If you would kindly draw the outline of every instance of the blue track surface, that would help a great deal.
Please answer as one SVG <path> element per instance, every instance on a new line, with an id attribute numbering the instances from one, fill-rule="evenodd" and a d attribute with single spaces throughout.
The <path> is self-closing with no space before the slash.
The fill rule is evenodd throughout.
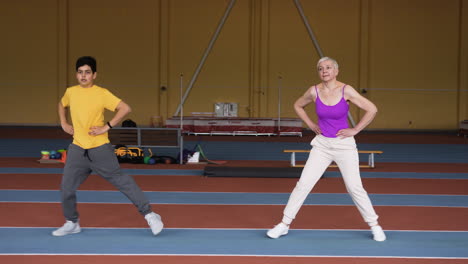
<path id="1" fill-rule="evenodd" d="M 246 193 L 204 192 L 145 192 L 151 203 L 164 204 L 220 204 L 261 205 L 285 205 L 289 197 L 290 193 Z M 468 195 L 409 195 L 387 194 L 369 194 L 374 205 L 379 206 L 427 206 L 450 207 L 468 207 Z M 39 190 L 0 190 L 0 202 L 47 202 L 60 203 L 60 195 L 59 191 L 52 190 L 48 191 Z M 117 191 L 77 191 L 78 202 L 93 203 L 131 203 L 122 193 Z M 348 194 L 322 193 L 310 193 L 304 204 L 309 205 L 355 205 Z"/>
<path id="2" fill-rule="evenodd" d="M 62 237 L 54 237 L 50 234 L 54 228 L 20 228 L 0 227 L 0 254 L 57 254 L 162 255 L 213 255 L 278 256 L 353 257 L 428 258 L 468 259 L 468 231 L 406 231 L 386 230 L 387 241 L 378 243 L 372 240 L 370 230 L 291 230 L 287 236 L 274 240 L 266 238 L 264 229 L 166 229 L 157 237 L 152 236 L 149 228 L 83 228 L 83 233 Z M 375 157 L 377 163 L 382 162 L 468 163 L 468 148 L 464 145 L 418 144 L 358 144 L 359 148 L 364 150 L 381 150 L 385 153 Z M 236 193 L 214 192 L 145 192 L 150 201 L 157 204 L 285 205 L 289 197 L 290 193 Z M 281 151 L 285 149 L 310 149 L 309 143 L 263 142 L 213 142 L 201 142 L 203 149 L 210 159 L 219 160 L 289 160 L 290 155 Z M 468 195 L 423 195 L 369 194 L 373 204 L 377 206 L 416 206 L 457 207 L 457 212 L 464 212 L 468 206 Z M 39 157 L 40 150 L 67 148 L 70 140 L 0 139 L 0 157 Z M 37 203 L 41 202 L 60 203 L 60 193 L 56 190 L 0 190 L 0 203 L 19 202 Z M 441 179 L 468 179 L 468 173 L 423 173 L 393 172 L 372 172 L 362 172 L 362 178 Z M 119 191 L 78 191 L 78 202 L 106 204 L 130 204 L 129 200 Z M 305 201 L 305 205 L 335 205 L 354 206 L 349 194 L 323 193 L 311 193 Z M 125 173 L 132 175 L 184 175 L 199 176 L 203 175 L 203 170 L 161 170 L 156 167 L 149 169 L 124 169 Z M 63 170 L 59 168 L 0 168 L 0 177 L 13 177 L 17 174 L 61 174 Z M 159 155 L 176 155 L 178 150 L 174 149 L 152 149 Z M 324 177 L 341 177 L 340 172 L 326 172 Z M 185 142 L 185 148 L 193 148 L 198 142 Z M 298 160 L 305 159 L 307 155 L 298 154 Z M 367 155 L 362 155 L 360 160 L 367 161 Z"/>
<path id="3" fill-rule="evenodd" d="M 468 179 L 468 173 L 432 173 L 410 172 L 360 172 L 362 178 L 388 178 L 411 179 Z M 333 178 L 340 178 L 342 177 L 340 172 L 332 171 L 328 171 L 324 173 L 324 177 Z"/>
<path id="4" fill-rule="evenodd" d="M 381 257 L 389 256 L 396 257 L 453 258 L 468 258 L 468 232 L 396 231 L 386 231 L 388 240 L 384 242 L 376 242 L 371 239 L 370 230 L 290 230 L 288 235 L 276 240 L 270 239 L 265 236 L 265 230 L 254 229 L 250 230 L 240 229 L 166 229 L 157 237 L 152 236 L 149 229 L 108 229 L 84 228 L 82 233 L 63 237 L 54 237 L 50 234 L 53 229 L 49 228 L 0 228 L 0 254 L 115 254 L 184 255 L 244 255 L 267 256 L 340 256 Z"/>
<path id="5" fill-rule="evenodd" d="M 358 144 L 358 148 L 364 150 L 383 150 L 384 154 L 375 156 L 375 162 L 407 162 L 454 163 L 468 163 L 468 148 L 466 145 L 446 144 Z M 200 143 L 205 153 L 210 159 L 217 160 L 289 160 L 291 154 L 283 153 L 283 149 L 311 149 L 310 144 L 306 143 L 282 142 L 236 142 L 214 141 L 208 141 Z M 47 150 L 67 148 L 71 140 L 59 139 L 0 139 L 0 157 L 40 157 L 40 150 Z M 161 155 L 168 155 L 177 156 L 178 150 L 174 148 L 154 148 L 153 153 Z M 183 146 L 188 149 L 192 149 L 200 142 L 192 141 L 186 141 Z M 298 154 L 298 160 L 306 159 L 306 154 Z M 368 155 L 361 155 L 361 160 L 366 161 Z"/>

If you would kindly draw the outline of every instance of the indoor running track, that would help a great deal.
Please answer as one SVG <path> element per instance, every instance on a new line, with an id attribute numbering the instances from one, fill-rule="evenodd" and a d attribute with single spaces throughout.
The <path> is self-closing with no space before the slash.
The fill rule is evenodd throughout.
<path id="1" fill-rule="evenodd" d="M 0 263 L 7 263 L 107 263 L 221 263 L 322 263 L 326 264 L 361 263 L 468 263 L 468 173 L 393 173 L 387 172 L 363 173 L 363 182 L 372 199 L 388 238 L 385 242 L 375 242 L 345 190 L 341 179 L 333 172 L 328 172 L 327 177 L 321 180 L 302 208 L 288 235 L 276 240 L 266 238 L 265 232 L 280 220 L 284 205 L 297 179 L 233 178 L 209 178 L 201 176 L 200 170 L 152 170 L 136 169 L 128 170 L 147 194 L 155 210 L 162 215 L 166 227 L 159 236 L 153 237 L 144 220 L 126 198 L 105 181 L 93 175 L 83 184 L 78 194 L 82 233 L 63 237 L 52 237 L 49 232 L 63 223 L 59 198 L 60 168 L 0 168 Z"/>

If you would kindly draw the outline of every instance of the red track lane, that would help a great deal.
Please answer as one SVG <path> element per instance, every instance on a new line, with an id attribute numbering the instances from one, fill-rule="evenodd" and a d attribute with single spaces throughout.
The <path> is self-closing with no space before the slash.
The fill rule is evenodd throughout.
<path id="1" fill-rule="evenodd" d="M 203 192 L 273 192 L 288 193 L 292 191 L 298 179 L 294 178 L 234 178 L 230 177 L 226 178 L 214 177 L 214 178 L 198 176 L 159 176 L 138 175 L 133 177 L 144 191 L 180 191 Z M 362 181 L 368 193 L 391 194 L 435 194 L 468 195 L 468 179 L 399 179 L 377 178 L 366 178 Z M 59 190 L 61 175 L 55 174 L 0 174 L 0 189 L 56 190 Z M 324 178 L 318 182 L 313 192 L 318 193 L 347 193 L 342 178 Z M 116 190 L 115 187 L 97 175 L 91 175 L 80 187 L 81 190 Z"/>
<path id="2" fill-rule="evenodd" d="M 278 223 L 281 219 L 284 206 L 274 205 L 161 205 L 153 204 L 154 211 L 160 213 L 167 228 L 252 228 L 267 229 Z M 423 207 L 375 206 L 376 210 L 380 217 L 379 221 L 386 230 L 443 230 L 464 231 L 468 230 L 468 208 Z M 355 206 L 315 206 L 307 205 L 302 207 L 296 219 L 291 227 L 295 229 L 367 229 L 368 227 L 363 221 Z M 61 226 L 64 222 L 61 212 L 61 207 L 59 203 L 0 203 L 0 226 L 15 227 L 54 227 Z M 131 204 L 92 204 L 80 203 L 78 207 L 81 215 L 80 223 L 85 227 L 119 227 L 128 228 L 137 227 L 146 228 L 147 224 Z M 449 225 L 447 219 L 451 219 Z"/>
<path id="3" fill-rule="evenodd" d="M 391 162 L 379 163 L 377 160 L 375 169 L 363 169 L 360 171 L 373 172 L 431 172 L 454 173 L 468 173 L 468 163 L 401 163 Z M 63 168 L 63 164 L 42 164 L 37 161 L 40 157 L 14 158 L 6 158 L 2 157 L 0 160 L 0 167 L 36 168 Z M 202 170 L 208 165 L 204 164 L 187 164 L 183 165 L 173 164 L 160 164 L 156 165 L 136 164 L 129 164 L 123 163 L 120 167 L 130 169 L 197 169 Z M 289 167 L 289 161 L 262 161 L 240 160 L 232 160 L 221 166 L 244 167 Z M 329 171 L 337 171 L 337 168 L 330 168 Z M 218 165 L 209 165 L 213 167 Z"/>
<path id="4" fill-rule="evenodd" d="M 468 259 L 421 259 L 403 258 L 271 257 L 201 256 L 40 256 L 35 255 L 27 256 L 0 255 L 0 263 L 71 264 L 99 263 L 125 264 L 129 263 L 148 264 L 160 263 L 169 264 L 210 264 L 214 263 L 233 264 L 411 264 L 468 264 Z M 167 228 L 270 228 L 280 220 L 284 206 L 230 205 L 160 205 L 154 204 L 154 209 L 162 215 Z M 228 179 L 176 176 L 136 176 L 137 181 L 145 190 L 178 191 L 184 190 L 202 191 L 290 192 L 298 179 Z M 376 209 L 383 227 L 388 230 L 445 230 L 464 231 L 468 230 L 468 208 L 418 207 L 394 207 L 378 206 Z M 367 229 L 355 206 L 303 206 L 292 228 L 319 229 Z M 35 227 L 55 227 L 63 224 L 60 203 L 0 203 L 0 226 Z M 466 180 L 367 179 L 363 181 L 368 193 L 453 194 L 466 194 Z M 79 204 L 81 223 L 84 227 L 148 227 L 131 204 Z M 359 134 L 356 138 L 359 143 L 468 144 L 468 139 L 452 135 L 390 134 Z M 436 163 L 381 163 L 377 161 L 375 169 L 365 169 L 361 171 L 390 172 L 423 172 L 468 173 L 468 164 Z M 38 189 L 59 189 L 60 175 L 55 178 L 42 175 L 33 175 L 27 177 L 16 174 L 5 178 L 0 174 L 0 188 L 31 189 L 33 184 Z M 49 129 L 14 128 L 0 130 L 0 137 L 5 138 L 28 138 L 32 135 L 47 138 L 70 138 L 58 128 L 55 132 Z M 55 168 L 63 168 L 62 164 L 53 165 L 37 163 L 37 158 L 0 158 L 0 167 Z M 300 138 L 278 137 L 193 137 L 193 140 L 233 140 L 309 142 L 313 137 L 307 136 Z M 288 161 L 230 161 L 224 166 L 265 167 L 288 167 Z M 341 179 L 331 178 L 319 182 L 314 192 L 345 192 Z M 145 169 L 203 169 L 206 165 L 164 165 L 152 166 L 137 164 L 122 164 L 122 168 Z M 81 187 L 94 189 L 98 188 L 112 189 L 105 181 L 92 177 Z"/>
<path id="5" fill-rule="evenodd" d="M 159 263 L 168 264 L 205 264 L 209 263 L 238 264 L 329 264 L 427 264 L 468 264 L 468 259 L 431 259 L 391 258 L 353 258 L 341 257 L 343 258 L 331 257 L 327 258 L 323 257 L 264 257 L 256 256 L 252 257 L 246 256 L 84 256 L 80 255 L 54 256 L 42 256 L 38 255 L 24 256 L 19 255 L 15 256 L 4 255 L 0 257 L 0 263 L 23 263 L 46 264 L 80 264 L 99 263 L 104 264 L 108 263 L 115 264 L 126 264 L 130 263 L 147 264 L 155 264 Z"/>

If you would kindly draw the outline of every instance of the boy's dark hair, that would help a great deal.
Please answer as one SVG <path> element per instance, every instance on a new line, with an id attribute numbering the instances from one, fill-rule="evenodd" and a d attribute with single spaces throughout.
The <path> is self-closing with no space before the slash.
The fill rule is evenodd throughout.
<path id="1" fill-rule="evenodd" d="M 76 62 L 76 72 L 80 66 L 81 67 L 85 65 L 88 65 L 91 69 L 93 73 L 96 72 L 96 68 L 97 62 L 96 64 L 96 59 L 90 56 L 83 56 L 79 58 L 78 58 Z"/>

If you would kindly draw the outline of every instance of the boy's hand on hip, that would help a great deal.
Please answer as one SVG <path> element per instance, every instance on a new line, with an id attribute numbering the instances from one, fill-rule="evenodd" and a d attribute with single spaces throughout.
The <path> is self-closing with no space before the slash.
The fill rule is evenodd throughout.
<path id="1" fill-rule="evenodd" d="M 72 126 L 68 124 L 62 124 L 61 126 L 64 131 L 68 134 L 73 135 L 74 133 L 74 131 L 73 126 Z"/>
<path id="2" fill-rule="evenodd" d="M 94 136 L 106 133 L 109 129 L 110 128 L 106 125 L 104 126 L 95 126 L 91 127 L 89 132 L 88 133 L 89 135 Z"/>

